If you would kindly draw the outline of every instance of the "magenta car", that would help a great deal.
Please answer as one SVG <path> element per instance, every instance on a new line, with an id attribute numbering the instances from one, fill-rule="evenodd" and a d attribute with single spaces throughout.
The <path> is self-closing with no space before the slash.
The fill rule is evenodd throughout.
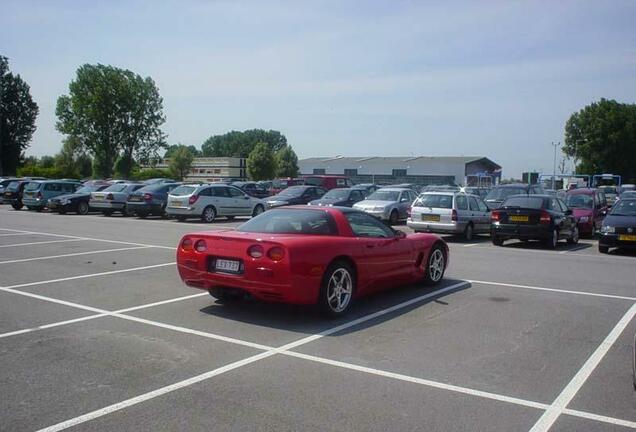
<path id="1" fill-rule="evenodd" d="M 572 210 L 578 224 L 579 232 L 582 235 L 594 235 L 601 226 L 604 218 L 607 212 L 607 201 L 604 194 L 601 190 L 588 188 L 581 188 L 568 191 L 565 199 L 566 203 Z"/>

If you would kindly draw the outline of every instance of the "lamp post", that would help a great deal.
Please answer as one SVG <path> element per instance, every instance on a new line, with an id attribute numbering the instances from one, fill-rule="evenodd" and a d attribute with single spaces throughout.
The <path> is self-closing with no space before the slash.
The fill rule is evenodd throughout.
<path id="1" fill-rule="evenodd" d="M 560 145 L 560 142 L 555 143 L 553 141 L 551 144 L 554 148 L 554 155 L 553 168 L 552 185 L 552 189 L 556 191 L 556 159 L 557 149 Z"/>

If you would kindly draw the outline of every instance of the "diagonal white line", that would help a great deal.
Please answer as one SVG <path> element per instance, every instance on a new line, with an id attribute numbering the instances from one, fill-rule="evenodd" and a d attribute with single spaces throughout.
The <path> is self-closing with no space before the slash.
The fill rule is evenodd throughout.
<path id="1" fill-rule="evenodd" d="M 9 233 L 7 234 L 0 234 L 0 237 L 20 236 L 29 235 L 31 234 L 27 233 Z"/>
<path id="2" fill-rule="evenodd" d="M 631 428 L 636 430 L 636 422 L 621 419 L 599 415 L 591 413 L 576 410 L 566 409 L 562 413 L 569 415 L 601 422 L 608 423 Z"/>
<path id="3" fill-rule="evenodd" d="M 130 246 L 132 247 L 119 248 L 85 252 L 72 253 L 59 255 L 38 257 L 32 258 L 17 259 L 4 261 L 0 261 L 0 264 L 4 264 L 26 262 L 44 260 L 77 256 L 96 254 L 114 252 L 131 250 L 144 249 L 149 249 L 149 246 Z"/>
<path id="4" fill-rule="evenodd" d="M 0 248 L 5 248 L 23 246 L 36 245 L 45 244 L 58 243 L 69 242 L 86 241 L 86 239 L 80 238 L 71 238 L 73 239 L 57 240 L 45 241 L 33 242 L 23 243 L 4 245 L 0 245 Z"/>
<path id="5" fill-rule="evenodd" d="M 636 303 L 634 303 L 599 346 L 578 371 L 568 384 L 535 424 L 529 432 L 544 432 L 549 430 L 560 415 L 561 415 L 600 362 L 636 314 Z"/>

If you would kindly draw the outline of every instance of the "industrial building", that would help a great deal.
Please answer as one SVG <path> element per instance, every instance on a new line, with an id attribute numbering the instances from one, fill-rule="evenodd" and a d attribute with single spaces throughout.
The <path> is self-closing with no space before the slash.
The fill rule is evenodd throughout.
<path id="1" fill-rule="evenodd" d="M 245 158 L 233 157 L 198 157 L 193 160 L 191 172 L 186 176 L 185 180 L 193 182 L 211 182 L 222 181 L 232 179 L 239 179 L 243 180 L 247 178 L 247 167 Z M 159 168 L 168 168 L 169 164 L 169 158 L 164 160 L 155 167 Z"/>
<path id="2" fill-rule="evenodd" d="M 501 166 L 486 157 L 448 156 L 440 157 L 436 156 L 402 157 L 352 157 L 336 156 L 310 158 L 299 160 L 299 167 L 302 175 L 321 174 L 346 175 L 358 183 L 365 183 L 369 182 L 394 184 L 399 183 L 413 183 L 422 185 L 451 184 L 475 186 L 479 184 L 497 184 L 501 177 Z"/>

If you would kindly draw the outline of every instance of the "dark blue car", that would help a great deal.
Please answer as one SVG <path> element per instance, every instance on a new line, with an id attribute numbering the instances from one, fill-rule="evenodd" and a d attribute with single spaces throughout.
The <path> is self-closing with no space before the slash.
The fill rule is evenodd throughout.
<path id="1" fill-rule="evenodd" d="M 127 210 L 141 218 L 145 218 L 149 215 L 156 215 L 164 217 L 166 213 L 165 211 L 169 192 L 178 187 L 181 183 L 167 183 L 159 182 L 147 185 L 135 191 L 129 195 L 126 204 Z"/>
<path id="2" fill-rule="evenodd" d="M 339 189 L 333 189 L 328 192 L 319 199 L 311 201 L 308 205 L 327 206 L 331 206 L 352 207 L 356 203 L 363 200 L 365 197 L 363 190 L 355 188 L 343 188 Z"/>
<path id="3" fill-rule="evenodd" d="M 610 248 L 617 248 L 636 249 L 636 198 L 627 198 L 617 201 L 603 221 L 600 234 L 598 246 L 599 252 L 604 253 L 608 253 Z"/>

